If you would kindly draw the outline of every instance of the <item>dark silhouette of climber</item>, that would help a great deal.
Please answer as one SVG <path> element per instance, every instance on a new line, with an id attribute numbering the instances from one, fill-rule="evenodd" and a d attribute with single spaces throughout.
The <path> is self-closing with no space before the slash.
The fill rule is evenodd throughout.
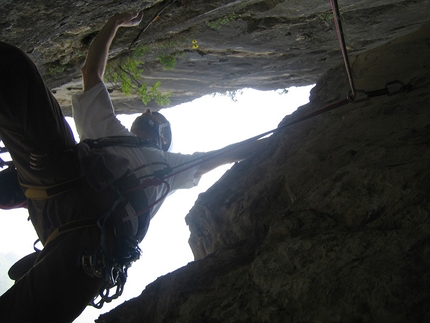
<path id="1" fill-rule="evenodd" d="M 118 28 L 134 26 L 140 23 L 143 13 L 125 13 L 112 16 L 100 31 L 91 45 L 82 72 L 85 91 L 73 97 L 73 115 L 82 142 L 77 144 L 56 100 L 44 83 L 32 61 L 16 47 L 0 42 L 0 136 L 13 159 L 14 168 L 0 174 L 0 203 L 10 207 L 26 204 L 30 218 L 44 249 L 19 262 L 9 274 L 16 282 L 0 299 L 0 322 L 72 322 L 91 301 L 97 307 L 121 294 L 126 278 L 127 267 L 139 257 L 139 243 L 145 235 L 150 219 L 154 216 L 167 192 L 196 185 L 201 175 L 220 165 L 243 159 L 262 147 L 261 141 L 240 145 L 223 154 L 216 154 L 210 159 L 167 178 L 153 179 L 154 172 L 189 162 L 203 154 L 184 155 L 168 152 L 171 139 L 170 125 L 162 115 L 148 110 L 135 120 L 130 132 L 117 120 L 103 78 L 109 48 Z M 8 195 L 4 185 L 23 189 Z M 13 228 L 18 234 L 20 228 Z"/>

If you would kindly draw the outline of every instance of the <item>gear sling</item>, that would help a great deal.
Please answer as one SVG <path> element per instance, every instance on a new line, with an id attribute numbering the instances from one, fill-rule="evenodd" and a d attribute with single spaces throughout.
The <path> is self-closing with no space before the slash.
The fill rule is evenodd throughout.
<path id="1" fill-rule="evenodd" d="M 66 194 L 58 194 L 53 198 L 26 200 L 31 221 L 43 245 L 56 228 L 61 232 L 39 252 L 36 259 L 30 259 L 30 269 L 0 296 L 0 310 L 2 321 L 13 322 L 70 322 L 79 315 L 92 300 L 97 306 L 121 293 L 126 269 L 133 259 L 138 257 L 137 244 L 145 232 L 146 215 L 132 217 L 123 215 L 131 221 L 121 221 L 121 213 L 126 212 L 139 214 L 144 213 L 146 202 L 142 202 L 143 187 L 128 189 L 138 183 L 127 184 L 134 181 L 133 176 L 127 173 L 129 163 L 117 163 L 100 151 L 83 144 L 77 146 L 72 132 L 62 113 L 61 108 L 44 82 L 32 60 L 20 49 L 0 41 L 0 133 L 0 137 L 12 158 L 14 166 L 18 169 L 20 181 L 24 184 L 31 184 L 33 189 L 44 187 L 50 188 L 44 193 L 48 197 L 56 189 Z M 89 167 L 86 161 L 93 165 L 106 162 L 112 166 L 116 173 L 105 172 L 107 180 L 100 182 L 82 167 Z M 56 183 L 63 184 L 78 178 L 82 179 L 69 185 L 75 188 L 59 188 Z M 104 298 L 99 303 L 92 299 L 100 292 Z M 85 161 L 80 164 L 76 157 L 79 152 Z M 18 183 L 17 173 L 11 172 L 11 178 Z M 45 163 L 53 163 L 55 167 L 43 169 Z M 124 249 L 131 250 L 130 254 L 120 252 Z M 86 219 L 87 223 L 73 221 Z M 116 288 L 109 296 L 108 290 Z"/>
<path id="2" fill-rule="evenodd" d="M 92 301 L 92 305 L 97 308 L 101 308 L 105 302 L 109 302 L 121 295 L 126 281 L 128 268 L 140 257 L 140 249 L 138 245 L 144 237 L 148 229 L 150 216 L 148 203 L 143 189 L 149 185 L 143 185 L 127 168 L 128 162 L 121 157 L 105 152 L 103 148 L 116 145 L 134 147 L 158 147 L 149 141 L 136 137 L 115 136 L 102 138 L 95 140 L 85 140 L 77 145 L 73 152 L 77 154 L 82 176 L 56 185 L 44 186 L 38 186 L 21 184 L 25 191 L 25 196 L 30 199 L 47 199 L 57 196 L 82 185 L 89 184 L 95 191 L 110 190 L 114 201 L 108 211 L 96 219 L 80 219 L 62 225 L 54 230 L 45 242 L 45 247 L 60 236 L 69 232 L 89 227 L 98 227 L 101 235 L 100 247 L 94 254 L 83 253 L 81 259 L 81 266 L 88 277 L 95 277 L 105 279 L 98 296 Z M 31 268 L 39 252 L 25 257 L 14 265 L 9 272 L 9 276 L 16 281 Z M 33 163 L 41 168 L 49 167 L 50 161 L 45 155 L 42 161 L 33 156 Z M 114 240 L 107 239 L 107 235 L 114 235 Z"/>

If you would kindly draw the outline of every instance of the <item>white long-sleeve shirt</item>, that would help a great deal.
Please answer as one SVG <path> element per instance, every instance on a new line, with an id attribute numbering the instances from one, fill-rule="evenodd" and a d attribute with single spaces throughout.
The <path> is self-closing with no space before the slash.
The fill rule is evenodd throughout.
<path id="1" fill-rule="evenodd" d="M 113 105 L 104 83 L 102 82 L 97 85 L 86 92 L 75 94 L 72 98 L 72 111 L 78 133 L 81 140 L 88 139 L 96 139 L 109 136 L 135 136 L 125 128 L 115 116 Z M 142 165 L 146 165 L 156 162 L 164 162 L 170 165 L 171 167 L 182 164 L 202 155 L 202 153 L 196 153 L 192 155 L 165 152 L 159 149 L 148 147 L 133 147 L 113 146 L 105 148 L 107 151 L 126 158 L 129 162 L 129 168 L 132 170 Z M 177 189 L 186 188 L 190 188 L 198 184 L 200 178 L 195 177 L 198 166 L 196 166 L 167 179 L 171 189 L 170 194 Z M 145 191 L 146 196 L 150 205 L 160 198 L 164 194 L 166 189 L 164 185 L 146 188 Z M 136 172 L 138 178 L 142 176 L 152 174 L 155 170 L 165 167 L 161 165 L 156 166 L 148 166 Z M 161 206 L 161 202 L 153 206 L 150 213 L 152 218 Z"/>

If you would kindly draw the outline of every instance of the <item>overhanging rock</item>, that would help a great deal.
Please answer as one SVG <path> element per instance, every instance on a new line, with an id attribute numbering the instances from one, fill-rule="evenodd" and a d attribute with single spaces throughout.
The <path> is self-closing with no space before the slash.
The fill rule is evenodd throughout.
<path id="1" fill-rule="evenodd" d="M 175 1 L 148 29 L 136 44 L 145 48 L 145 54 L 139 58 L 146 81 L 150 86 L 160 80 L 163 93 L 172 92 L 170 107 L 210 93 L 232 91 L 247 87 L 264 90 L 278 89 L 293 86 L 313 84 L 324 71 L 337 65 L 341 58 L 333 24 L 329 0 L 324 1 L 304 0 L 300 1 L 262 0 L 218 0 L 214 1 L 194 0 Z M 116 12 L 145 10 L 145 17 L 141 27 L 145 26 L 166 3 L 157 1 L 136 1 L 108 2 L 100 0 L 90 1 L 19 1 L 5 0 L 0 3 L 0 39 L 18 46 L 26 51 L 37 64 L 49 85 L 55 92 L 66 114 L 70 114 L 70 95 L 81 89 L 79 72 L 91 40 L 107 19 Z M 339 4 L 349 52 L 355 54 L 377 47 L 395 38 L 418 29 L 430 16 L 429 0 L 343 0 Z M 126 55 L 128 46 L 138 33 L 138 28 L 123 28 L 119 33 L 112 47 L 112 59 Z M 119 92 L 113 91 L 114 100 L 118 112 L 127 113 L 142 111 L 144 107 L 139 97 L 125 97 Z M 162 57 L 174 59 L 174 63 L 167 66 Z M 155 103 L 148 103 L 151 108 L 160 109 Z"/>

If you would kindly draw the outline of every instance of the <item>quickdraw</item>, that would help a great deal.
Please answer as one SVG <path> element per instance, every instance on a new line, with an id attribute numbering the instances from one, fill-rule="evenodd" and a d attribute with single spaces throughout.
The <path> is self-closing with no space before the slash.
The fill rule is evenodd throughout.
<path id="1" fill-rule="evenodd" d="M 141 183 L 126 189 L 116 189 L 117 198 L 109 210 L 103 216 L 98 219 L 97 224 L 101 234 L 100 241 L 100 246 L 94 255 L 83 253 L 81 260 L 82 267 L 85 273 L 90 277 L 104 278 L 98 296 L 93 299 L 91 305 L 97 308 L 102 308 L 104 303 L 108 303 L 122 295 L 127 278 L 127 272 L 133 263 L 140 258 L 141 251 L 138 245 L 145 234 L 148 227 L 144 228 L 145 232 L 139 236 L 141 239 L 125 234 L 121 234 L 115 241 L 115 248 L 120 248 L 114 252 L 110 250 L 107 242 L 109 233 L 114 236 L 120 234 L 116 225 L 114 232 L 108 231 L 108 222 L 115 216 L 116 211 L 121 211 L 129 201 L 128 196 L 133 193 L 140 191 L 150 186 L 166 185 L 165 193 L 158 199 L 149 205 L 146 204 L 142 209 L 136 210 L 127 216 L 121 216 L 121 223 L 144 216 L 149 220 L 149 212 L 152 207 L 164 200 L 170 191 L 170 186 L 166 180 L 154 178 L 147 178 L 142 181 L 137 179 Z M 133 172 L 127 176 L 135 176 Z"/>
<path id="2" fill-rule="evenodd" d="M 138 245 L 140 241 L 138 239 L 126 234 L 121 234 L 115 241 L 115 249 L 120 248 L 115 251 L 109 249 L 107 241 L 108 239 L 108 234 L 112 234 L 111 238 L 116 237 L 120 234 L 117 230 L 121 231 L 119 227 L 114 227 L 113 231 L 108 229 L 107 225 L 117 210 L 123 207 L 124 203 L 127 203 L 127 194 L 130 192 L 121 192 L 116 189 L 117 198 L 109 210 L 101 217 L 97 221 L 97 226 L 100 231 L 100 246 L 92 255 L 85 252 L 81 258 L 81 264 L 84 271 L 89 277 L 103 278 L 103 282 L 98 295 L 92 300 L 91 305 L 97 308 L 102 308 L 104 304 L 112 301 L 122 295 L 127 278 L 127 272 L 133 263 L 140 258 L 141 251 Z M 149 208 L 137 213 L 141 215 L 145 214 Z M 121 217 L 120 221 L 126 221 Z"/>

